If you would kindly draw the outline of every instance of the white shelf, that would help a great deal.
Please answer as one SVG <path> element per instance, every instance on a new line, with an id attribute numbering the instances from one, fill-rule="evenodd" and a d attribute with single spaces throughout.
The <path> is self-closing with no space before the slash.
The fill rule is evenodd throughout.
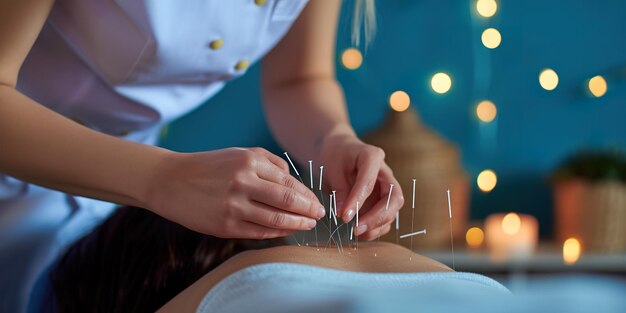
<path id="1" fill-rule="evenodd" d="M 626 275 L 626 254 L 583 254 L 575 264 L 569 265 L 564 264 L 561 253 L 556 248 L 548 249 L 539 249 L 530 259 L 521 261 L 514 261 L 496 262 L 489 257 L 488 251 L 484 250 L 478 251 L 468 251 L 466 250 L 456 251 L 454 256 L 457 270 L 483 273 L 504 272 L 611 272 Z M 452 254 L 448 251 L 444 252 L 432 251 L 415 251 L 451 266 L 452 262 Z"/>

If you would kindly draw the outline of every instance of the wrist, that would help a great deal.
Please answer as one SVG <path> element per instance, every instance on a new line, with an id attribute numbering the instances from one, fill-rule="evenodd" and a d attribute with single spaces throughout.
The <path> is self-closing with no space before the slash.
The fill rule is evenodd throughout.
<path id="1" fill-rule="evenodd" d="M 139 206 L 154 212 L 158 214 L 158 206 L 159 200 L 157 200 L 158 196 L 163 193 L 164 187 L 169 181 L 169 173 L 172 166 L 181 155 L 180 153 L 165 149 L 156 147 L 150 147 L 154 149 L 150 152 L 150 156 L 143 165 L 144 167 L 142 178 L 138 184 L 135 197 L 139 201 Z"/>
<path id="2" fill-rule="evenodd" d="M 341 124 L 343 125 L 338 125 L 321 137 L 317 144 L 316 148 L 318 159 L 323 160 L 328 157 L 329 153 L 338 149 L 344 148 L 352 143 L 359 143 L 361 142 L 354 131 L 350 125 L 346 124 Z"/>
<path id="3" fill-rule="evenodd" d="M 318 149 L 322 149 L 326 145 L 331 142 L 341 141 L 355 139 L 359 140 L 356 134 L 352 127 L 348 124 L 338 124 L 331 129 L 322 136 L 318 142 Z"/>

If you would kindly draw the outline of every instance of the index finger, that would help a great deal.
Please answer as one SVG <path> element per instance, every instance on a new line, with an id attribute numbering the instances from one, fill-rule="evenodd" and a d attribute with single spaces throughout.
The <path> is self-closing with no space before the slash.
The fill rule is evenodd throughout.
<path id="1" fill-rule="evenodd" d="M 356 230 L 356 235 L 360 236 L 367 232 L 370 233 L 376 230 L 380 231 L 380 228 L 390 224 L 395 219 L 396 211 L 400 210 L 404 202 L 401 187 L 396 183 L 394 186 L 393 191 L 388 187 L 390 189 L 381 190 L 381 196 L 376 204 L 371 209 L 364 213 L 360 218 L 361 225 L 367 225 L 364 230 L 360 229 Z M 387 208 L 387 202 L 389 198 L 389 205 Z M 386 187 L 381 186 L 381 189 Z"/>
<path id="2" fill-rule="evenodd" d="M 263 148 L 257 147 L 253 148 L 250 148 L 251 151 L 258 153 L 266 157 L 266 158 L 280 169 L 284 171 L 289 172 L 289 167 L 286 161 L 278 156 L 274 154 Z"/>
<path id="3" fill-rule="evenodd" d="M 303 221 L 297 217 L 303 216 L 315 219 L 319 219 L 324 216 L 325 210 L 317 200 L 309 199 L 293 189 L 269 181 L 259 180 L 251 191 L 250 195 L 252 200 L 263 204 L 278 210 L 277 213 L 281 211 L 295 213 L 293 222 Z M 282 225 L 272 225 L 277 227 Z M 302 222 L 298 224 L 304 225 Z"/>
<path id="4" fill-rule="evenodd" d="M 312 190 L 311 190 L 294 177 L 287 171 L 287 172 L 276 171 L 272 166 L 260 166 L 257 170 L 258 177 L 264 180 L 272 182 L 286 187 L 294 190 L 298 193 L 306 197 L 319 203 L 319 200 Z"/>
<path id="5" fill-rule="evenodd" d="M 344 203 L 342 218 L 345 222 L 349 222 L 355 214 L 354 210 L 350 210 L 344 209 L 355 207 L 357 201 L 362 202 L 371 195 L 377 180 L 381 168 L 381 164 L 384 159 L 384 152 L 379 148 L 375 148 L 361 153 L 357 157 L 357 176 L 355 182 Z"/>

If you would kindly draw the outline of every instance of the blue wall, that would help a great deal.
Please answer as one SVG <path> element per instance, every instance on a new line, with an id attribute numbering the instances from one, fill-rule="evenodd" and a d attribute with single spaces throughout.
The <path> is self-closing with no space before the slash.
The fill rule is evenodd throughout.
<path id="1" fill-rule="evenodd" d="M 492 212 L 512 210 L 534 214 L 540 218 L 543 235 L 551 232 L 551 196 L 547 176 L 560 160 L 581 147 L 598 146 L 626 146 L 626 18 L 626 1 L 613 0 L 584 1 L 512 0 L 499 2 L 498 14 L 489 19 L 477 16 L 472 1 L 450 0 L 378 0 L 379 31 L 376 40 L 367 52 L 363 65 L 355 71 L 344 70 L 338 63 L 338 78 L 344 86 L 349 105 L 350 117 L 356 130 L 362 134 L 379 126 L 388 108 L 386 102 L 390 93 L 401 88 L 409 93 L 424 122 L 461 147 L 466 168 L 473 178 L 483 169 L 491 167 L 498 175 L 499 183 L 491 193 L 483 194 L 474 187 L 472 206 L 472 218 L 482 218 Z M 245 77 L 231 83 L 223 92 L 199 109 L 171 125 L 162 145 L 178 151 L 198 151 L 234 146 L 264 146 L 276 152 L 281 152 L 271 137 L 264 121 L 259 98 L 258 69 L 256 65 Z M 482 99 L 491 99 L 499 107 L 496 122 L 481 125 L 474 115 L 475 104 Z M 609 91 L 605 96 L 597 99 L 588 97 L 584 91 L 585 80 L 597 74 L 605 75 L 609 81 Z M 443 95 L 435 94 L 429 87 L 429 78 L 438 71 L 448 72 L 454 81 L 451 91 Z M 538 73 L 547 66 L 556 70 L 560 80 L 557 90 L 549 92 L 538 85 Z M 488 27 L 497 28 L 503 36 L 502 44 L 493 51 L 483 47 L 480 41 L 481 32 Z M 338 52 L 349 46 L 349 22 L 344 19 L 341 24 L 338 39 Z"/>

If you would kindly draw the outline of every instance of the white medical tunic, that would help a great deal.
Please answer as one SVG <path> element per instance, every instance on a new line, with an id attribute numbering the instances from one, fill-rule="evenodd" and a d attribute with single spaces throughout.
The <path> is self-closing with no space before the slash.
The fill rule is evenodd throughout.
<path id="1" fill-rule="evenodd" d="M 104 133 L 147 144 L 155 144 L 162 126 L 197 107 L 218 92 L 226 82 L 245 73 L 248 67 L 263 56 L 283 37 L 306 4 L 305 0 L 57 0 L 41 33 L 19 73 L 18 90 L 51 109 L 88 127 Z M 85 234 L 112 212 L 113 204 L 65 194 L 25 183 L 0 173 L 0 312 L 24 312 L 29 292 L 35 280 L 66 246 Z"/>

